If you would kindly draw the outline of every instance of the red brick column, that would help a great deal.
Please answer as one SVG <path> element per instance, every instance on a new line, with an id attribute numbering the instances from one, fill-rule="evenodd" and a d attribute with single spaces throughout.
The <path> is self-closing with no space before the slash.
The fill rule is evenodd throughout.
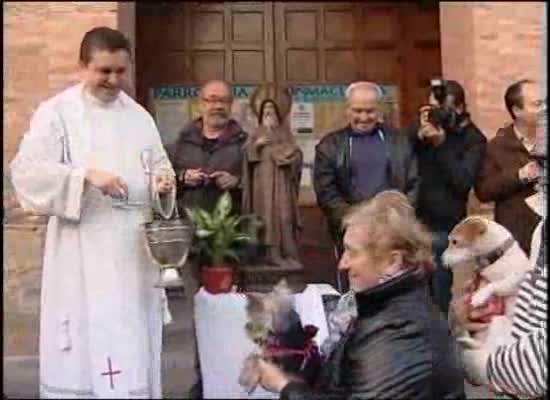
<path id="1" fill-rule="evenodd" d="M 504 94 L 507 87 L 513 82 L 526 77 L 538 79 L 542 77 L 541 59 L 542 41 L 542 16 L 544 4 L 540 2 L 440 2 L 441 45 L 442 51 L 442 69 L 445 78 L 457 80 L 465 86 L 468 104 L 474 120 L 488 137 L 493 137 L 497 129 L 511 121 L 504 105 Z"/>
<path id="2" fill-rule="evenodd" d="M 95 26 L 117 27 L 117 2 L 4 2 L 4 9 L 4 92 L 4 167 L 12 158 L 22 135 L 28 127 L 29 119 L 39 103 L 54 94 L 74 83 L 78 80 L 78 50 L 83 34 Z"/>

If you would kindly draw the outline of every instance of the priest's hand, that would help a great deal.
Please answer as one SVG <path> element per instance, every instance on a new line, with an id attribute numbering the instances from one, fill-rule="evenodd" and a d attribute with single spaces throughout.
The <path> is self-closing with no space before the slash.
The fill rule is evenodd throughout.
<path id="1" fill-rule="evenodd" d="M 166 193 L 172 190 L 174 186 L 175 182 L 174 177 L 170 175 L 166 174 L 162 175 L 159 175 L 155 176 L 155 184 L 156 190 L 160 193 Z"/>
<path id="2" fill-rule="evenodd" d="M 209 175 L 210 178 L 215 179 L 216 184 L 220 189 L 225 190 L 233 189 L 237 186 L 239 182 L 239 178 L 225 171 L 217 171 Z"/>
<path id="3" fill-rule="evenodd" d="M 128 194 L 128 188 L 126 182 L 120 177 L 106 171 L 95 169 L 87 169 L 85 176 L 85 181 L 100 190 L 104 195 L 108 195 L 114 198 L 121 199 L 126 198 Z"/>

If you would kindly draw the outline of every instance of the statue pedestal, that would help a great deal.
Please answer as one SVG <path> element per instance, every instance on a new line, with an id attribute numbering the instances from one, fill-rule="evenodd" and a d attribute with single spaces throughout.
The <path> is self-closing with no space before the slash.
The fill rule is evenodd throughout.
<path id="1" fill-rule="evenodd" d="M 303 278 L 304 271 L 303 267 L 277 266 L 262 264 L 256 265 L 247 265 L 239 267 L 240 288 L 245 292 L 258 292 L 265 293 L 270 292 L 279 281 L 284 278 L 286 279 L 289 287 L 293 292 L 300 292 L 305 289 L 306 285 Z"/>

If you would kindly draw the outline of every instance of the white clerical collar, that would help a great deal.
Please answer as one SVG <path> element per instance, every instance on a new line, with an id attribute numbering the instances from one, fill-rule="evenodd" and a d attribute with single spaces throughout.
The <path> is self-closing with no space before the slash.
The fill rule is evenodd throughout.
<path id="1" fill-rule="evenodd" d="M 511 125 L 513 126 L 514 132 L 519 141 L 520 141 L 527 150 L 528 152 L 532 151 L 535 145 L 535 143 L 534 142 L 530 142 L 528 138 L 519 130 L 515 124 Z"/>
<path id="2" fill-rule="evenodd" d="M 99 99 L 90 93 L 86 88 L 84 84 L 82 84 L 82 93 L 84 100 L 88 103 L 92 105 L 98 106 L 102 108 L 110 108 L 121 105 L 123 104 L 121 96 L 121 92 L 118 93 L 117 97 L 113 100 L 109 102 L 104 102 Z"/>

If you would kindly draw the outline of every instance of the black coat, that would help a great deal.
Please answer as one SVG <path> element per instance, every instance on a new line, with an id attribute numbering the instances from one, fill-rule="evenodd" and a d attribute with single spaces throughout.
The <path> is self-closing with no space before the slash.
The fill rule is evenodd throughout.
<path id="1" fill-rule="evenodd" d="M 434 317 L 426 283 L 411 271 L 375 288 L 356 295 L 358 307 L 358 319 L 347 335 L 342 338 L 324 366 L 315 389 L 311 389 L 303 383 L 291 382 L 282 390 L 281 399 L 290 400 L 317 398 L 405 399 L 466 399 L 464 391 L 464 378 L 459 364 L 456 346 L 444 318 Z"/>
<path id="2" fill-rule="evenodd" d="M 418 122 L 409 129 L 408 133 L 414 141 L 418 162 L 418 170 L 420 181 L 416 210 L 418 218 L 433 231 L 443 231 L 448 232 L 467 215 L 467 207 L 469 194 L 475 183 L 480 171 L 486 153 L 487 139 L 474 123 L 470 122 L 468 124 L 454 132 L 447 132 L 445 141 L 439 146 L 435 147 L 433 145 L 424 143 L 417 139 Z"/>
<path id="3" fill-rule="evenodd" d="M 350 140 L 351 126 L 342 129 L 328 134 L 316 145 L 314 165 L 313 184 L 318 204 L 325 214 L 333 240 L 337 243 L 341 240 L 341 226 L 342 218 L 351 206 L 365 199 L 352 184 L 350 162 Z M 416 157 L 413 152 L 412 141 L 398 130 L 385 125 L 381 127 L 384 137 L 384 142 L 389 165 L 390 187 L 404 193 L 414 206 L 416 200 L 418 182 Z"/>
<path id="4" fill-rule="evenodd" d="M 226 171 L 240 178 L 242 174 L 243 148 L 247 135 L 236 121 L 230 120 L 226 130 L 213 147 L 207 147 L 201 131 L 202 121 L 199 119 L 186 126 L 180 133 L 177 141 L 167 148 L 167 153 L 175 171 L 178 176 L 188 169 L 202 168 L 209 172 L 220 171 Z M 180 215 L 184 215 L 184 208 L 198 206 L 211 211 L 223 192 L 212 182 L 208 184 L 196 187 L 190 187 L 178 180 L 177 185 L 177 198 Z M 240 210 L 241 196 L 241 190 L 239 186 L 231 191 L 234 210 Z"/>

